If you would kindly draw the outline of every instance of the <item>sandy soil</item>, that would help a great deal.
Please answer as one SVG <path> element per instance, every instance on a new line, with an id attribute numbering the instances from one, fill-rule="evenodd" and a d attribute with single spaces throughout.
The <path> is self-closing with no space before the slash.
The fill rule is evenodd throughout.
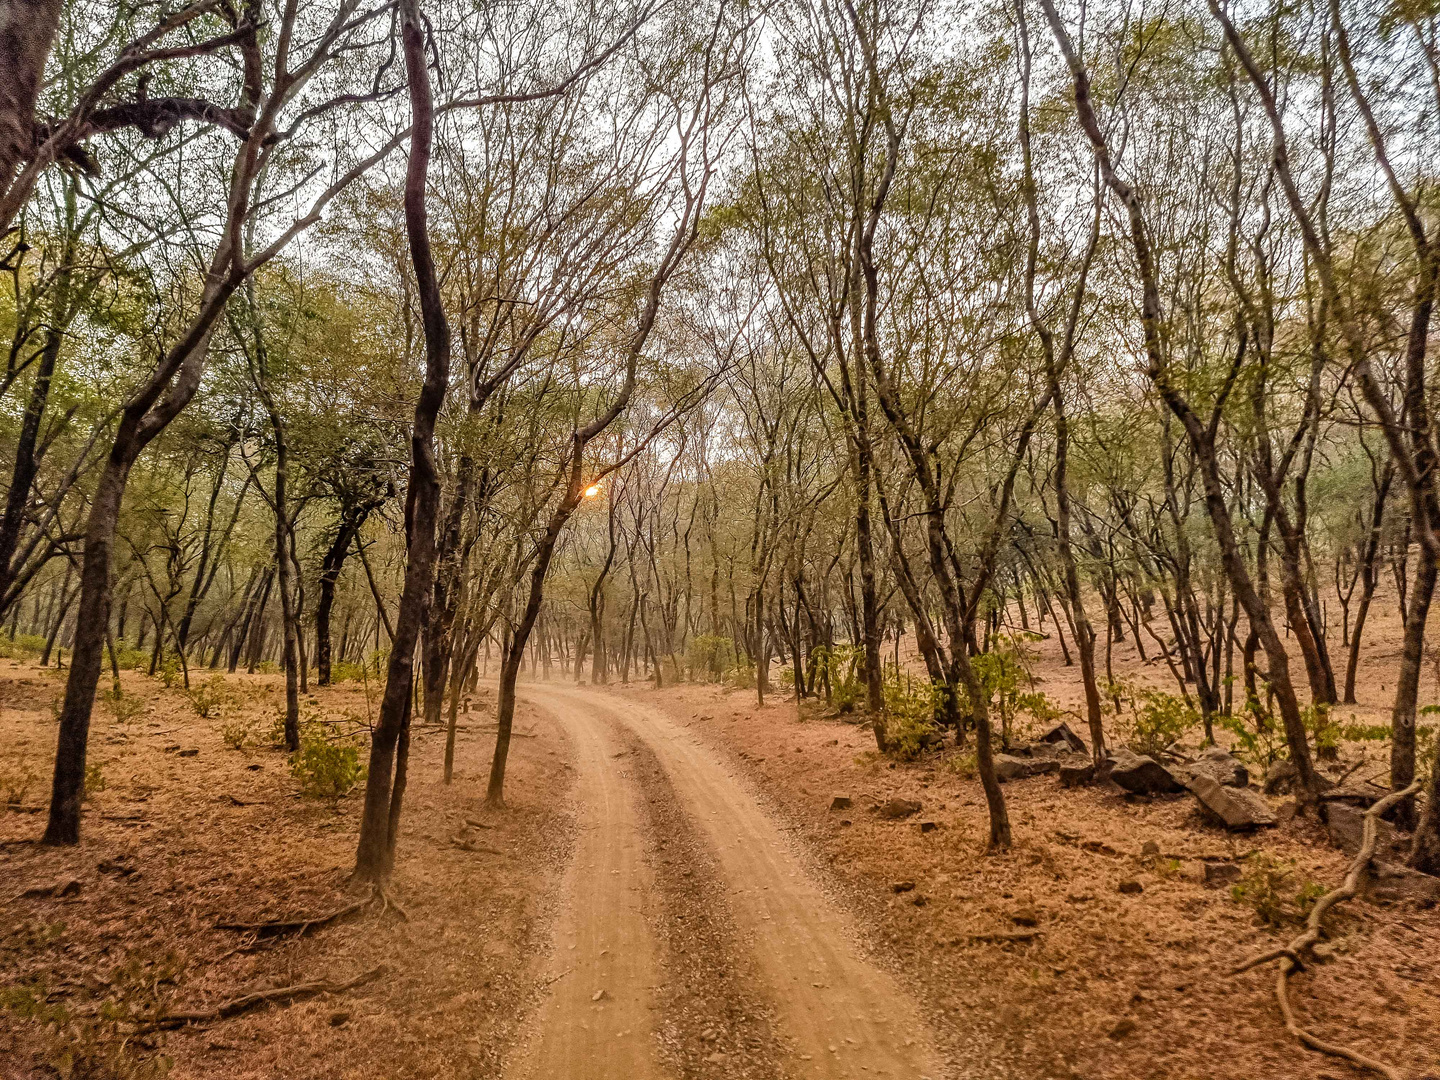
<path id="1" fill-rule="evenodd" d="M 707 686 L 583 688 L 525 683 L 505 811 L 487 811 L 480 801 L 492 738 L 484 703 L 461 732 L 456 783 L 440 783 L 441 735 L 418 730 L 394 895 L 403 911 L 371 909 L 303 934 L 260 939 L 218 925 L 327 911 L 353 900 L 346 887 L 360 798 L 304 799 L 280 752 L 227 747 L 220 731 L 239 716 L 267 723 L 281 697 L 278 677 L 231 677 L 225 713 L 203 720 L 182 691 L 127 673 L 145 712 L 123 724 L 99 709 L 92 746 L 106 783 L 89 801 L 79 849 L 39 848 L 42 814 L 13 810 L 0 817 L 0 1077 L 151 1076 L 162 1059 L 178 1077 L 475 1077 L 654 1080 L 871 1077 L 1192 1080 L 1360 1075 L 1295 1048 L 1274 1011 L 1268 970 L 1230 976 L 1230 967 L 1289 932 L 1258 924 L 1253 908 L 1201 880 L 1201 860 L 1239 861 L 1253 850 L 1295 864 L 1292 883 L 1337 881 L 1347 860 L 1304 818 L 1255 836 L 1232 836 L 1200 820 L 1189 799 L 1128 801 L 1110 789 L 1061 790 L 1051 776 L 1006 785 L 1017 845 L 1008 855 L 983 855 L 984 798 L 954 749 L 909 765 L 877 759 L 869 731 L 793 701 Z M 1440 1075 L 1440 911 L 1359 902 L 1334 921 L 1336 961 L 1296 979 L 1304 1022 L 1395 1062 L 1411 1080 Z M 42 803 L 52 747 L 56 673 L 6 660 L 0 667 L 0 771 L 37 773 L 23 804 Z M 340 994 L 317 994 L 226 1019 L 125 1039 L 125 1020 L 318 978 L 343 981 L 384 966 L 380 977 Z M 1355 717 L 1378 723 L 1398 642 L 1380 619 Z M 312 694 L 306 708 L 333 721 L 362 722 L 375 694 L 349 684 Z M 1078 701 L 1078 680 L 1047 639 L 1032 660 L 1037 683 L 1062 704 Z M 1115 649 L 1116 669 L 1163 687 L 1165 669 L 1141 662 L 1128 644 Z M 884 821 L 874 809 L 895 795 L 920 801 L 922 812 L 906 821 Z M 1382 771 L 1377 745 L 1345 747 L 1352 765 L 1362 752 Z M 79 891 L 35 895 L 76 878 Z"/>

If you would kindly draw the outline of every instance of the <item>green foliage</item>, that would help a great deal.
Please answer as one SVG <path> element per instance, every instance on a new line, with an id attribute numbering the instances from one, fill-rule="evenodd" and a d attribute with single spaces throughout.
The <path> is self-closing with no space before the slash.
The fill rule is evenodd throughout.
<path id="1" fill-rule="evenodd" d="M 831 692 L 830 699 L 834 708 L 841 714 L 852 714 L 863 700 L 865 695 L 861 670 L 864 656 L 863 646 L 837 645 L 832 648 L 822 646 L 811 653 L 811 661 L 815 668 L 817 681 L 828 678 Z"/>
<path id="2" fill-rule="evenodd" d="M 1299 872 L 1293 860 L 1283 860 L 1257 851 L 1246 859 L 1247 867 L 1240 881 L 1232 887 L 1231 893 L 1233 901 L 1251 906 L 1262 924 L 1277 927 L 1304 922 L 1316 901 L 1326 892 L 1325 888 Z"/>
<path id="3" fill-rule="evenodd" d="M 163 659 L 157 670 L 157 675 L 166 689 L 172 688 L 181 674 L 181 665 L 178 657 L 172 654 Z"/>
<path id="4" fill-rule="evenodd" d="M 885 672 L 884 693 L 886 749 L 889 755 L 903 761 L 912 761 L 942 744 L 942 736 L 935 719 L 937 696 L 936 689 L 928 682 L 914 680 L 906 673 L 890 664 Z"/>
<path id="5" fill-rule="evenodd" d="M 116 722 L 122 724 L 128 723 L 144 713 L 147 708 L 145 701 L 136 695 L 128 694 L 121 690 L 118 695 L 113 690 L 106 693 L 104 699 Z"/>
<path id="6" fill-rule="evenodd" d="M 269 675 L 278 673 L 280 669 L 274 661 L 266 660 L 259 663 L 256 670 L 261 674 Z"/>
<path id="7" fill-rule="evenodd" d="M 1125 744 L 1136 753 L 1154 756 L 1195 729 L 1202 722 L 1199 714 L 1184 698 L 1158 690 L 1149 688 L 1129 691 L 1131 710 L 1128 715 L 1121 713 L 1116 718 L 1118 729 Z M 1112 698 L 1125 697 L 1128 688 L 1112 686 L 1109 693 Z"/>
<path id="8" fill-rule="evenodd" d="M 103 765 L 99 762 L 89 762 L 86 768 L 84 786 L 85 798 L 106 789 L 106 782 L 103 772 Z"/>
<path id="9" fill-rule="evenodd" d="M 227 687 L 224 676 L 216 674 L 200 685 L 189 690 L 187 695 L 197 715 L 204 719 L 217 718 L 225 707 L 233 703 L 234 696 Z"/>
<path id="10" fill-rule="evenodd" d="M 43 651 L 45 644 L 45 639 L 42 635 L 24 634 L 19 634 L 12 640 L 7 637 L 0 639 L 0 657 L 21 660 L 39 656 Z"/>
<path id="11" fill-rule="evenodd" d="M 1340 737 L 1347 741 L 1384 741 L 1391 738 L 1392 730 L 1391 726 L 1387 724 L 1381 724 L 1369 725 L 1357 723 L 1351 723 L 1340 726 Z"/>
<path id="12" fill-rule="evenodd" d="M 1331 719 L 1329 706 L 1322 704 L 1313 704 L 1302 711 L 1302 721 L 1313 743 L 1317 759 L 1324 761 L 1338 760 L 1340 743 L 1343 733 L 1341 727 Z"/>
<path id="13" fill-rule="evenodd" d="M 336 684 L 348 681 L 362 681 L 368 676 L 362 665 L 342 661 L 338 661 L 331 664 L 331 682 Z"/>
<path id="14" fill-rule="evenodd" d="M 736 654 L 733 639 L 723 635 L 696 635 L 689 639 L 687 647 L 687 663 L 690 680 L 718 683 L 724 680 L 725 674 L 736 666 Z"/>
<path id="15" fill-rule="evenodd" d="M 320 734 L 307 731 L 302 737 L 300 749 L 291 756 L 290 769 L 293 777 L 298 780 L 305 795 L 318 798 L 339 798 L 349 793 L 365 776 L 365 767 L 360 764 L 358 747 L 350 742 L 331 741 Z"/>
<path id="16" fill-rule="evenodd" d="M 253 741 L 258 722 L 254 717 L 242 716 L 228 722 L 222 726 L 221 732 L 222 738 L 226 744 L 236 750 L 240 750 Z M 283 714 L 282 716 L 282 740 L 283 738 Z"/>
<path id="17" fill-rule="evenodd" d="M 1278 760 L 1288 757 L 1288 750 L 1283 731 L 1270 714 L 1262 710 L 1255 711 L 1248 707 L 1245 711 L 1229 716 L 1219 715 L 1215 717 L 1215 723 L 1234 737 L 1232 753 L 1243 761 L 1258 765 L 1263 768 Z"/>
<path id="18" fill-rule="evenodd" d="M 177 954 L 169 952 L 154 960 L 133 958 L 113 971 L 106 982 L 105 997 L 75 1005 L 64 1000 L 56 1002 L 46 983 L 36 980 L 0 988 L 0 1016 L 38 1036 L 39 1056 L 46 1073 L 62 1080 L 160 1080 L 170 1072 L 172 1061 L 146 1043 L 133 1038 L 132 1026 L 164 1010 L 168 1003 L 161 988 L 174 984 L 185 964 Z"/>

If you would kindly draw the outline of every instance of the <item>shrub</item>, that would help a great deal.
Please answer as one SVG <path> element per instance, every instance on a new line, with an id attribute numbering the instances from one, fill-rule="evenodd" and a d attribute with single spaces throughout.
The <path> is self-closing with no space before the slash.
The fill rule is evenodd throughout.
<path id="1" fill-rule="evenodd" d="M 1132 698 L 1132 711 L 1127 718 L 1117 717 L 1117 722 L 1126 745 L 1136 753 L 1155 756 L 1193 730 L 1201 722 L 1198 713 L 1184 698 L 1161 691 L 1148 689 L 1140 691 L 1138 704 Z"/>
<path id="2" fill-rule="evenodd" d="M 90 762 L 85 769 L 84 792 L 86 798 L 105 789 L 106 783 L 103 771 L 103 765 L 99 762 Z"/>
<path id="3" fill-rule="evenodd" d="M 884 687 L 885 731 L 888 754 L 900 760 L 911 761 L 942 744 L 942 736 L 935 719 L 936 691 L 930 683 L 916 681 L 892 665 L 887 669 Z"/>
<path id="4" fill-rule="evenodd" d="M 346 742 L 331 742 L 318 734 L 303 735 L 300 749 L 291 756 L 290 767 L 292 775 L 300 782 L 303 793 L 308 796 L 320 798 L 339 798 L 350 792 L 365 776 L 365 768 L 360 764 L 358 748 L 354 744 Z"/>
<path id="5" fill-rule="evenodd" d="M 1254 711 L 1248 706 L 1245 711 L 1229 716 L 1219 715 L 1215 717 L 1216 724 L 1234 736 L 1235 743 L 1231 751 L 1239 758 L 1264 768 L 1275 761 L 1289 756 L 1283 731 L 1269 713 L 1264 711 Z"/>
<path id="6" fill-rule="evenodd" d="M 723 635 L 698 635 L 689 639 L 687 647 L 687 662 L 690 680 L 700 679 L 711 682 L 721 682 L 728 671 L 736 666 L 736 652 L 733 640 Z"/>
<path id="7" fill-rule="evenodd" d="M 277 664 L 274 661 L 266 660 L 258 664 L 257 670 L 260 674 L 264 674 L 268 675 L 275 674 L 280 670 Z"/>
<path id="8" fill-rule="evenodd" d="M 1329 707 L 1323 704 L 1313 704 L 1302 711 L 1302 721 L 1313 742 L 1317 759 L 1325 761 L 1333 761 L 1338 759 L 1342 732 L 1341 727 L 1331 719 Z"/>
<path id="9" fill-rule="evenodd" d="M 815 667 L 817 683 L 823 679 L 827 679 L 830 687 L 830 702 L 840 714 L 851 714 L 863 698 L 863 682 L 860 671 L 864 653 L 861 646 L 838 645 L 831 648 L 822 646 L 811 653 L 811 661 Z"/>
<path id="10" fill-rule="evenodd" d="M 233 696 L 227 688 L 224 676 L 217 674 L 187 692 L 191 704 L 198 716 L 207 719 L 218 716 L 224 708 L 233 701 Z"/>
<path id="11" fill-rule="evenodd" d="M 1240 881 L 1231 888 L 1232 898 L 1236 903 L 1243 903 L 1253 908 L 1261 924 L 1277 927 L 1304 922 L 1316 901 L 1326 892 L 1325 887 L 1298 873 L 1293 861 L 1282 860 L 1257 851 L 1246 859 L 1247 867 Z"/>
<path id="12" fill-rule="evenodd" d="M 181 665 L 178 657 L 173 654 L 164 658 L 157 670 L 157 675 L 166 689 L 172 688 L 181 674 Z"/>
<path id="13" fill-rule="evenodd" d="M 338 661 L 331 664 L 331 683 L 338 683 L 348 681 L 362 681 L 368 674 L 361 665 L 344 661 Z"/>
<path id="14" fill-rule="evenodd" d="M 243 749 L 253 738 L 257 723 L 253 717 L 241 717 L 224 724 L 221 730 L 222 738 L 227 745 L 237 750 Z"/>
<path id="15" fill-rule="evenodd" d="M 45 1074 L 68 1080 L 163 1080 L 173 1063 L 147 1041 L 134 1038 L 132 1025 L 165 1010 L 168 1003 L 162 996 L 161 987 L 173 984 L 183 967 L 183 961 L 171 952 L 153 963 L 134 959 L 114 970 L 104 984 L 103 998 L 91 998 L 89 991 L 80 991 L 81 1002 L 69 1004 L 70 992 L 57 1002 L 49 987 L 39 980 L 20 983 L 0 989 L 0 1014 L 16 1026 L 28 1027 L 34 1032 Z"/>
<path id="16" fill-rule="evenodd" d="M 12 659 L 25 659 L 37 656 L 43 651 L 45 644 L 45 638 L 39 635 L 19 634 L 13 640 L 9 638 L 0 638 L 0 657 Z"/>

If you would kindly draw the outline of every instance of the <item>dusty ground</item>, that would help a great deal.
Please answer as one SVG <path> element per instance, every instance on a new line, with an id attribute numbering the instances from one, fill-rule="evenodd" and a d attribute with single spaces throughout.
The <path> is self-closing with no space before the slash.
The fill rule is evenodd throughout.
<path id="1" fill-rule="evenodd" d="M 125 683 L 145 711 L 123 723 L 99 709 L 91 748 L 106 783 L 89 801 L 82 846 L 61 852 L 35 846 L 44 816 L 13 810 L 0 817 L 0 1077 L 126 1076 L 240 1077 L 774 1078 L 1282 1078 L 1360 1075 L 1295 1048 L 1275 1015 L 1269 970 L 1229 976 L 1233 964 L 1281 939 L 1245 904 L 1198 881 L 1199 858 L 1237 860 L 1253 849 L 1296 865 L 1286 889 L 1338 880 L 1346 860 L 1304 819 L 1253 837 L 1233 837 L 1200 821 L 1188 799 L 1134 803 L 1101 789 L 1062 791 L 1050 776 L 1006 785 L 1017 844 L 1007 856 L 983 856 L 984 800 L 953 750 L 912 765 L 877 760 L 869 731 L 779 698 L 758 709 L 751 693 L 704 686 L 604 688 L 526 684 L 504 812 L 486 811 L 479 802 L 491 744 L 483 706 L 462 731 L 455 785 L 440 783 L 441 735 L 417 732 L 394 894 L 405 914 L 371 909 L 304 935 L 258 940 L 216 924 L 328 911 L 346 902 L 360 798 L 304 799 L 279 752 L 260 746 L 230 749 L 221 731 L 245 715 L 263 729 L 281 696 L 278 677 L 229 678 L 227 711 L 204 720 L 179 689 L 130 673 Z M 1410 1080 L 1440 1073 L 1440 912 L 1363 902 L 1335 921 L 1337 961 L 1296 980 L 1303 1018 L 1318 1031 L 1394 1061 Z M 35 807 L 45 798 L 58 678 L 27 663 L 0 660 L 0 772 L 38 774 L 22 802 Z M 127 1020 L 177 1008 L 204 1008 L 241 993 L 315 979 L 345 981 L 384 965 L 384 974 L 356 988 L 126 1041 Z M 1379 621 L 1356 719 L 1381 721 L 1398 642 Z M 1051 640 L 1035 645 L 1037 684 L 1061 704 L 1078 700 L 1078 683 Z M 312 695 L 315 716 L 364 721 L 366 692 L 349 684 Z M 1115 667 L 1163 687 L 1165 668 L 1141 664 L 1128 645 L 1116 647 Z M 909 821 L 881 821 L 871 807 L 895 795 L 923 802 Z M 1380 772 L 1383 744 L 1345 747 L 1351 762 L 1367 752 Z M 74 895 L 24 894 L 78 878 Z M 853 808 L 831 812 L 832 796 L 850 796 Z M 1031 940 L 980 940 L 1033 931 Z M 1427 676 L 1421 700 L 1440 699 Z"/>
<path id="2" fill-rule="evenodd" d="M 534 751 L 515 755 L 509 811 L 489 814 L 480 804 L 492 738 L 479 728 L 461 733 L 454 785 L 440 783 L 443 734 L 416 734 L 394 892 L 409 919 L 374 911 L 300 936 L 258 941 L 215 925 L 328 911 L 352 899 L 344 884 L 353 862 L 360 794 L 334 801 L 299 798 L 282 753 L 267 749 L 231 750 L 219 735 L 225 719 L 201 720 L 181 691 L 126 672 L 126 687 L 146 703 L 146 712 L 122 725 L 97 707 L 90 760 L 101 762 L 106 788 L 89 799 L 78 849 L 47 850 L 31 842 L 43 830 L 44 814 L 0 813 L 0 994 L 0 1077 L 148 1075 L 157 1056 L 172 1061 L 171 1077 L 493 1077 L 521 1017 L 539 996 L 531 961 L 549 935 L 547 907 L 572 838 L 564 744 L 550 722 L 524 709 L 518 727 L 537 736 L 516 741 Z M 4 660 L 0 669 L 0 747 L 11 774 L 27 761 L 39 775 L 25 802 L 44 802 L 54 730 L 49 702 L 62 685 L 54 673 Z M 141 1038 L 114 1057 L 124 1027 L 98 1018 L 102 1008 L 149 1016 L 157 1009 L 202 1008 L 245 992 L 317 979 L 343 981 L 382 965 L 387 974 L 348 993 L 250 1012 L 218 1023 Z M 268 715 L 283 698 L 278 677 L 228 678 L 248 693 L 229 714 Z M 318 692 L 312 699 L 329 716 L 366 713 L 363 691 L 348 684 Z M 81 1018 L 62 1026 L 24 1015 L 22 992 Z M 79 894 L 62 898 L 25 898 L 23 891 L 78 878 Z"/>

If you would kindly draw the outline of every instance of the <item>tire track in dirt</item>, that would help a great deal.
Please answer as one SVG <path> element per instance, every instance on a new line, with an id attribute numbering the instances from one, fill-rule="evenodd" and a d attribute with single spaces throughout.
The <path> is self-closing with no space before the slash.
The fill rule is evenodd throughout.
<path id="1" fill-rule="evenodd" d="M 564 881 L 553 936 L 553 951 L 541 979 L 550 991 L 530 1023 L 530 1039 L 506 1074 L 512 1080 L 662 1080 L 667 1074 L 658 1061 L 654 1036 L 654 989 L 660 979 L 657 952 L 647 915 L 654 893 L 654 877 L 646 860 L 641 815 L 635 804 L 635 785 L 622 776 L 617 760 L 625 751 L 605 723 L 580 721 L 567 709 L 548 709 L 569 738 L 575 766 L 578 838 Z"/>
<path id="2" fill-rule="evenodd" d="M 764 999 L 758 968 L 736 927 L 726 899 L 725 881 L 712 851 L 681 804 L 655 754 L 633 731 L 617 730 L 627 748 L 628 770 L 643 790 L 641 809 L 647 832 L 647 850 L 658 888 L 655 929 L 664 947 L 665 984 L 656 996 L 659 1009 L 658 1035 L 662 1058 L 680 1080 L 775 1080 L 784 1075 L 780 1063 L 785 1054 L 776 1037 L 775 1009 Z"/>
<path id="3" fill-rule="evenodd" d="M 694 735 L 662 712 L 618 699 L 566 689 L 546 688 L 535 693 L 574 730 L 601 728 L 609 720 L 632 732 L 655 755 L 681 803 L 713 850 L 736 924 L 749 943 L 767 995 L 777 1008 L 782 1034 L 794 1044 L 785 1071 L 804 1080 L 857 1080 L 861 1077 L 887 1077 L 899 1080 L 937 1080 L 943 1073 L 918 1010 L 889 975 L 863 958 L 851 922 L 807 874 L 790 841 L 761 808 L 754 797 Z"/>

